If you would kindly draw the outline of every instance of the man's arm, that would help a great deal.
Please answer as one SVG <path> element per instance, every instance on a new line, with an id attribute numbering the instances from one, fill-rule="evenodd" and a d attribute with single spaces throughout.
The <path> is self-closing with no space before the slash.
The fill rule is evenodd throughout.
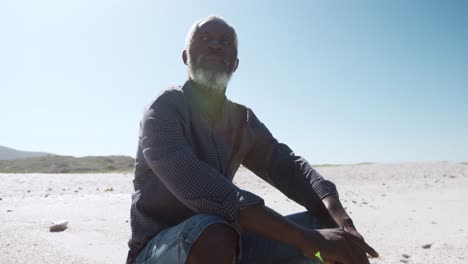
<path id="1" fill-rule="evenodd" d="M 306 160 L 294 154 L 291 149 L 284 144 L 279 143 L 271 134 L 265 126 L 257 119 L 253 113 L 250 113 L 250 125 L 256 136 L 256 142 L 247 156 L 243 163 L 246 167 L 278 189 L 291 199 L 305 207 L 324 224 L 330 227 L 340 227 L 359 238 L 363 241 L 362 237 L 356 230 L 351 219 L 340 203 L 335 185 L 331 182 L 323 178 L 317 171 L 312 168 Z M 364 250 L 373 256 L 378 256 L 376 251 L 367 246 L 370 251 Z"/>
<path id="2" fill-rule="evenodd" d="M 338 197 L 338 193 L 334 184 L 324 178 L 314 169 L 310 165 L 306 160 L 299 156 L 295 155 L 291 149 L 286 145 L 278 142 L 267 129 L 249 109 L 249 124 L 256 139 L 255 145 L 251 149 L 242 164 L 286 195 L 286 196 L 303 206 L 316 215 L 324 215 L 326 218 L 326 209 L 322 201 L 322 199 L 328 196 L 333 196 Z"/>
<path id="3" fill-rule="evenodd" d="M 263 205 L 253 205 L 240 210 L 240 224 L 247 231 L 256 233 L 275 240 L 282 241 L 299 249 L 306 256 L 313 258 L 316 252 L 319 251 L 326 258 L 331 261 L 338 261 L 344 264 L 368 264 L 369 262 L 366 256 L 366 252 L 375 256 L 376 252 L 361 239 L 342 229 L 326 229 L 316 230 L 306 229 L 292 222 L 274 211 Z"/>

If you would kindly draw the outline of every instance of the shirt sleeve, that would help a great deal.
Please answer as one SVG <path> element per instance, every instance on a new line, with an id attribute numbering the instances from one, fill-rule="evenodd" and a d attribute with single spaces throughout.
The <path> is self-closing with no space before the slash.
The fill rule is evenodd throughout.
<path id="1" fill-rule="evenodd" d="M 263 123 L 261 123 L 251 110 L 248 110 L 250 127 L 256 138 L 255 143 L 244 159 L 243 165 L 260 177 L 275 187 L 291 199 L 309 209 L 314 210 L 319 207 L 323 207 L 322 199 L 329 195 L 339 196 L 335 184 L 327 180 L 314 169 L 311 166 L 304 158 L 296 155 L 286 144 L 280 143 L 275 139 Z"/>
<path id="2" fill-rule="evenodd" d="M 145 112 L 141 129 L 141 142 L 144 158 L 154 173 L 171 193 L 190 209 L 197 213 L 205 213 L 218 215 L 232 222 L 238 222 L 240 209 L 256 204 L 264 203 L 261 198 L 247 191 L 240 189 L 207 163 L 198 159 L 184 134 L 184 126 L 187 122 L 186 105 L 182 92 L 174 91 L 165 91 Z"/>

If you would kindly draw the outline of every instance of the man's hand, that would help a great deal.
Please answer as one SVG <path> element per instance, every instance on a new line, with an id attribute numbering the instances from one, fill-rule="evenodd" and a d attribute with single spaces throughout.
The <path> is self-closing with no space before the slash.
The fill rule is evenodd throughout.
<path id="1" fill-rule="evenodd" d="M 365 243 L 362 235 L 356 229 L 352 220 L 343 207 L 339 199 L 332 195 L 326 197 L 322 200 L 329 213 L 338 226 L 343 229 L 349 234 L 352 235 L 352 240 L 356 244 L 362 244 L 357 240 L 361 240 Z M 377 257 L 379 256 L 377 252 L 369 246 L 370 251 L 365 250 L 373 257 Z"/>
<path id="2" fill-rule="evenodd" d="M 306 256 L 314 258 L 315 252 L 320 251 L 323 258 L 332 263 L 337 262 L 344 264 L 369 264 L 366 253 L 372 254 L 376 251 L 373 249 L 360 238 L 340 228 L 333 229 L 307 230 L 303 231 L 303 238 L 298 246 Z"/>

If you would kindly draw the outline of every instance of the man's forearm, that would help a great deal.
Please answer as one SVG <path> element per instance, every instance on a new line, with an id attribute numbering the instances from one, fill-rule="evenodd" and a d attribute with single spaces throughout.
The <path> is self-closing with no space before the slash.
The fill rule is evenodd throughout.
<path id="1" fill-rule="evenodd" d="M 275 240 L 284 242 L 293 246 L 299 248 L 302 242 L 302 233 L 304 229 L 280 214 L 269 208 L 263 205 L 255 205 L 240 210 L 240 226 L 246 231 L 253 232 Z"/>
<path id="2" fill-rule="evenodd" d="M 350 217 L 347 213 L 340 201 L 337 197 L 331 195 L 326 197 L 322 200 L 329 213 L 335 222 L 341 227 L 345 227 L 349 226 L 354 227 L 353 223 Z"/>

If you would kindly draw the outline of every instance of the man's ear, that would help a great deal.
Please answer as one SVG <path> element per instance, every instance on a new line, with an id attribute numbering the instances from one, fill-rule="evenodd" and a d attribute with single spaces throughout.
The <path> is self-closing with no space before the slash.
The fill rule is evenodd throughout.
<path id="1" fill-rule="evenodd" d="M 187 65 L 187 58 L 188 60 L 187 56 L 187 52 L 185 49 L 182 54 L 182 58 L 185 65 Z"/>
<path id="2" fill-rule="evenodd" d="M 239 59 L 236 59 L 235 64 L 233 68 L 233 72 L 235 72 L 237 69 L 239 65 Z"/>

